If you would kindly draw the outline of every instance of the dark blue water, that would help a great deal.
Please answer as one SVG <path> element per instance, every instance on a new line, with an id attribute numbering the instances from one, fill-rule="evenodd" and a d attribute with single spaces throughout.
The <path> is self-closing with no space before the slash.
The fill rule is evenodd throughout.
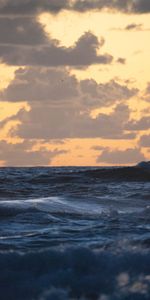
<path id="1" fill-rule="evenodd" d="M 107 300 L 150 299 L 150 173 L 147 169 L 132 167 L 127 168 L 7 168 L 0 168 L 0 299 L 5 300 L 51 300 L 78 299 Z"/>

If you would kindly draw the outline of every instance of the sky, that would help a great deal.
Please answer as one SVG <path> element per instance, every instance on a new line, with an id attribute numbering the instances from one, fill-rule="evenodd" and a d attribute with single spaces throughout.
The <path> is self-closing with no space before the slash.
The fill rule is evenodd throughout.
<path id="1" fill-rule="evenodd" d="M 144 160 L 150 160 L 150 68 L 150 0 L 144 0 L 12 0 L 0 0 L 0 166 L 94 166 L 133 165 Z"/>

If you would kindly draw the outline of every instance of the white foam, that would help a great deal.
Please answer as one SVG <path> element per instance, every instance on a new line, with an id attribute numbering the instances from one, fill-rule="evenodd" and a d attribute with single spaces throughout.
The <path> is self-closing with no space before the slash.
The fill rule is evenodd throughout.
<path id="1" fill-rule="evenodd" d="M 15 200 L 11 201 L 9 200 L 0 202 L 0 209 L 6 209 L 17 210 L 22 211 L 30 209 L 34 209 L 34 208 L 40 211 L 54 213 L 60 213 L 91 214 L 101 214 L 103 210 L 103 207 L 99 204 L 92 203 L 92 201 L 86 201 L 86 199 L 83 200 L 85 201 L 78 201 L 74 199 L 68 199 L 61 197 L 49 197 L 45 198 L 34 199 L 22 200 Z"/>
<path id="2" fill-rule="evenodd" d="M 89 215 L 93 215 L 98 216 L 103 213 L 112 216 L 117 216 L 118 214 L 129 213 L 137 213 L 146 208 L 136 206 L 131 204 L 127 203 L 123 205 L 119 205 L 119 202 L 116 203 L 108 200 L 103 201 L 101 200 L 95 201 L 95 199 L 89 198 L 85 199 L 85 198 L 80 199 L 59 197 L 44 197 L 42 198 L 31 199 L 25 200 L 10 200 L 0 201 L 0 207 L 1 215 L 3 215 L 3 212 L 7 214 L 7 211 L 11 213 L 11 214 L 22 213 L 27 210 L 31 211 L 36 210 L 41 212 L 54 213 L 70 214 Z"/>

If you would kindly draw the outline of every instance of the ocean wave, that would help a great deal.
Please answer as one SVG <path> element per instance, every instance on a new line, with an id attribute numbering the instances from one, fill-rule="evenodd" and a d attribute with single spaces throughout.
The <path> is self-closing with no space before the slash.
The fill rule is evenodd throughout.
<path id="1" fill-rule="evenodd" d="M 86 170 L 85 173 L 87 175 L 94 178 L 97 178 L 105 180 L 120 181 L 136 181 L 134 182 L 143 181 L 150 181 L 150 174 L 149 170 L 145 168 L 135 167 L 120 167 L 116 168 L 107 168 L 91 170 Z"/>
<path id="2" fill-rule="evenodd" d="M 75 245 L 85 245 L 93 248 L 112 249 L 117 248 L 122 250 L 124 247 L 129 248 L 129 247 L 148 248 L 150 244 L 149 243 L 150 205 L 138 206 L 137 203 L 133 204 L 129 202 L 121 204 L 116 200 L 113 206 L 111 200 L 101 203 L 101 199 L 90 198 L 84 199 L 79 199 L 59 197 L 49 197 L 47 198 L 42 198 L 26 200 L 4 201 L 0 201 L 0 216 L 1 220 L 0 233 L 0 247 L 5 250 L 12 249 L 41 249 L 44 247 L 63 247 Z"/>
<path id="3" fill-rule="evenodd" d="M 59 184 L 63 184 L 79 181 L 79 182 L 83 180 L 83 181 L 89 178 L 93 178 L 94 179 L 98 178 L 104 180 L 110 180 L 115 181 L 113 180 L 126 181 L 150 181 L 150 173 L 149 168 L 147 168 L 140 166 L 134 166 L 132 167 L 106 167 L 108 168 L 99 167 L 71 168 L 57 168 L 53 170 L 53 168 L 49 169 L 49 171 L 47 167 L 47 174 L 41 172 L 41 173 L 36 175 L 29 179 L 29 182 L 33 184 L 44 183 L 56 182 Z"/>
<path id="4" fill-rule="evenodd" d="M 88 203 L 88 201 L 84 202 L 75 200 L 76 199 L 69 199 L 62 197 L 49 197 L 45 198 L 41 198 L 24 200 L 15 200 L 0 201 L 0 214 L 1 218 L 4 217 L 11 216 L 23 213 L 39 212 L 53 213 L 57 214 L 58 213 L 62 215 L 63 214 L 68 215 L 66 214 L 89 215 L 94 215 L 92 214 L 100 215 L 102 212 L 102 208 L 100 204 L 95 205 L 97 204 L 92 203 Z"/>
<path id="5" fill-rule="evenodd" d="M 150 255 L 147 251 L 139 252 L 133 252 L 123 251 L 120 253 L 114 253 L 106 251 L 95 251 L 79 247 L 77 248 L 70 248 L 63 251 L 55 250 L 37 252 L 31 252 L 23 254 L 17 252 L 7 253 L 1 253 L 0 260 L 1 299 L 6 300 L 12 299 L 12 295 L 15 300 L 68 300 L 84 299 L 91 300 L 144 300 L 149 299 L 150 291 Z"/>
<path id="6" fill-rule="evenodd" d="M 150 206 L 149 202 L 150 178 L 150 173 L 142 167 L 98 168 L 81 168 L 0 168 L 0 293 L 0 299 L 5 300 L 103 300 L 149 300 L 150 290 Z"/>
<path id="7" fill-rule="evenodd" d="M 23 200 L 6 200 L 0 201 L 0 218 L 3 218 L 16 216 L 19 214 L 24 214 L 28 213 L 31 214 L 42 212 L 40 213 L 59 215 L 64 216 L 71 215 L 84 217 L 89 216 L 98 217 L 106 215 L 111 217 L 115 216 L 119 214 L 129 214 L 142 212 L 149 211 L 148 206 L 140 203 L 135 205 L 134 200 L 133 202 L 129 200 L 124 202 L 116 199 L 112 200 L 111 197 L 99 197 L 95 198 L 90 197 L 84 198 L 63 197 L 51 197 L 39 198 Z"/>
<path id="8" fill-rule="evenodd" d="M 85 196 L 84 197 L 90 196 L 105 195 L 117 196 L 114 191 L 120 189 L 121 191 L 121 185 L 129 184 L 133 195 L 133 185 L 138 184 L 142 185 L 143 184 L 148 185 L 150 182 L 150 173 L 147 169 L 139 167 L 123 167 L 115 168 L 117 167 L 107 168 L 93 168 L 87 167 L 83 168 L 77 167 L 78 168 L 73 167 L 71 168 L 8 168 L 0 169 L 0 200 L 9 199 L 13 200 L 20 199 L 26 199 L 42 197 L 71 195 L 75 197 Z M 114 185 L 115 186 L 115 190 L 113 190 Z"/>

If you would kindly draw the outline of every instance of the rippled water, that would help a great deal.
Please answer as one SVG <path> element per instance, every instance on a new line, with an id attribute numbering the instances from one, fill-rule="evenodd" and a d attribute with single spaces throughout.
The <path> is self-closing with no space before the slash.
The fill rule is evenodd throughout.
<path id="1" fill-rule="evenodd" d="M 70 299 L 116 300 L 121 299 L 150 299 L 150 175 L 150 171 L 134 167 L 128 168 L 31 168 L 0 168 L 0 286 L 2 300 L 12 299 L 19 300 L 25 299 L 29 300 Z"/>

